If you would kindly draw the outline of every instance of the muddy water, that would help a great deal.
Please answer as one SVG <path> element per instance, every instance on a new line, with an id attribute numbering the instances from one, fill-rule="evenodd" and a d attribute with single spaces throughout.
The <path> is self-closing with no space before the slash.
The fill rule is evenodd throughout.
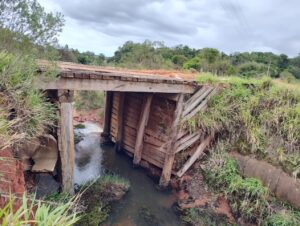
<path id="1" fill-rule="evenodd" d="M 174 195 L 169 191 L 161 191 L 157 189 L 157 185 L 152 179 L 147 176 L 145 171 L 141 169 L 134 169 L 132 166 L 132 159 L 124 154 L 116 154 L 112 145 L 104 146 L 100 147 L 99 137 L 100 128 L 90 123 L 86 123 L 86 129 L 76 129 L 76 133 L 80 132 L 84 134 L 84 138 L 80 143 L 76 145 L 76 158 L 75 181 L 78 185 L 84 183 L 100 175 L 105 171 L 116 173 L 130 181 L 130 190 L 123 199 L 112 205 L 112 211 L 108 220 L 101 225 L 124 226 L 177 226 L 181 225 L 179 218 L 172 208 L 172 206 L 175 201 Z"/>

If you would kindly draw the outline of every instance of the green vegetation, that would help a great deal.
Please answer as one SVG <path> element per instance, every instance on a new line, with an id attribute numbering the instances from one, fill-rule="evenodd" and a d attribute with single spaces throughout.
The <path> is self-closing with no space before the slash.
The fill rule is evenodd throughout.
<path id="1" fill-rule="evenodd" d="M 300 160 L 300 155 L 299 151 L 300 143 L 299 136 L 300 138 L 300 85 L 289 86 L 287 87 L 268 78 L 256 79 L 248 79 L 233 77 L 218 77 L 209 75 L 199 77 L 199 83 L 205 83 L 214 84 L 219 87 L 219 93 L 210 99 L 208 110 L 201 112 L 190 120 L 183 123 L 192 130 L 200 129 L 207 133 L 214 131 L 218 132 L 222 135 L 221 139 L 227 140 L 231 150 L 236 150 L 244 154 L 253 154 L 260 159 L 265 159 L 271 163 L 276 165 L 280 165 L 289 175 L 299 176 Z"/>
<path id="2" fill-rule="evenodd" d="M 232 211 L 236 218 L 242 217 L 244 221 L 261 225 L 289 225 L 294 226 L 299 225 L 299 212 L 276 201 L 268 194 L 268 190 L 259 180 L 252 178 L 243 178 L 240 174 L 237 164 L 227 153 L 233 150 L 246 155 L 252 155 L 259 159 L 263 159 L 281 168 L 294 177 L 300 177 L 300 155 L 299 151 L 300 145 L 300 84 L 295 81 L 293 85 L 282 81 L 290 75 L 283 71 L 282 80 L 273 80 L 267 77 L 257 78 L 233 77 L 219 77 L 208 73 L 198 77 L 198 82 L 202 84 L 209 84 L 217 87 L 219 92 L 208 101 L 208 108 L 191 119 L 182 123 L 186 127 L 193 131 L 201 129 L 204 133 L 210 134 L 215 131 L 219 136 L 211 150 L 211 154 L 205 163 L 204 172 L 205 178 L 210 188 L 217 192 L 225 194 L 229 202 Z M 186 214 L 186 219 L 199 219 L 198 209 Z"/>
<path id="3" fill-rule="evenodd" d="M 73 127 L 76 129 L 84 129 L 85 127 L 85 125 L 83 124 L 78 124 Z"/>
<path id="4" fill-rule="evenodd" d="M 225 216 L 219 216 L 215 213 L 209 210 L 202 209 L 196 208 L 189 208 L 191 209 L 186 209 L 183 213 L 182 217 L 181 218 L 184 224 L 190 225 L 205 226 L 226 226 L 233 225 L 226 221 L 227 220 Z"/>
<path id="5" fill-rule="evenodd" d="M 228 156 L 224 149 L 224 145 L 220 143 L 212 150 L 212 154 L 205 164 L 204 172 L 205 178 L 210 188 L 211 188 L 215 191 L 224 193 L 228 200 L 232 211 L 236 218 L 241 217 L 248 222 L 260 225 L 286 225 L 295 226 L 300 224 L 300 212 L 292 209 L 291 207 L 287 207 L 273 199 L 269 196 L 267 188 L 263 186 L 261 182 L 254 178 L 243 178 L 240 174 L 237 164 L 233 159 Z"/>
<path id="6" fill-rule="evenodd" d="M 33 82 L 37 75 L 37 69 L 34 60 L 30 57 L 22 57 L 7 53 L 8 52 L 0 52 L 0 103 L 1 107 L 0 114 L 0 139 L 3 146 L 11 145 L 24 139 L 29 139 L 43 134 L 47 126 L 52 125 L 55 118 L 55 114 L 54 107 L 49 103 L 45 101 L 45 98 L 42 93 L 35 89 L 32 89 Z"/>
<path id="7" fill-rule="evenodd" d="M 81 188 L 82 192 L 80 201 L 86 208 L 85 213 L 82 218 L 78 223 L 78 225 L 96 226 L 105 221 L 109 215 L 110 209 L 110 203 L 117 200 L 121 199 L 128 190 L 130 186 L 129 181 L 117 175 L 107 174 L 102 176 L 97 180 L 85 185 Z"/>
<path id="8" fill-rule="evenodd" d="M 59 205 L 51 203 L 44 202 L 28 199 L 25 194 L 24 194 L 22 199 L 17 199 L 11 195 L 8 201 L 5 206 L 0 209 L 0 213 L 1 225 L 4 226 L 16 225 L 17 226 L 34 224 L 35 225 L 42 225 L 46 226 L 59 225 L 69 226 L 74 224 L 80 219 L 77 212 L 71 211 L 71 209 L 74 205 L 76 203 L 76 199 L 72 199 L 64 204 Z"/>
<path id="9" fill-rule="evenodd" d="M 79 91 L 75 93 L 75 104 L 74 106 L 76 110 L 89 110 L 103 108 L 104 106 L 105 99 L 104 96 L 104 92 L 98 91 Z"/>

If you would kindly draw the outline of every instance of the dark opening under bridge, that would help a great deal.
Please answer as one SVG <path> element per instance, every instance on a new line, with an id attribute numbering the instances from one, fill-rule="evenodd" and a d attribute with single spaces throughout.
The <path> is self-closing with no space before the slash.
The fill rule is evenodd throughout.
<path id="1" fill-rule="evenodd" d="M 205 108 L 209 97 L 214 94 L 214 88 L 207 86 L 200 86 L 193 80 L 194 74 L 171 71 L 144 71 L 121 69 L 95 67 L 62 62 L 58 62 L 59 75 L 56 80 L 46 81 L 40 80 L 37 84 L 38 88 L 54 93 L 59 111 L 58 129 L 57 134 L 60 157 L 63 191 L 73 193 L 74 157 L 74 142 L 72 108 L 73 90 L 100 90 L 106 92 L 106 97 L 103 132 L 101 136 L 103 142 L 114 141 L 117 152 L 123 150 L 132 157 L 134 165 L 152 164 L 162 170 L 160 181 L 160 186 L 167 186 L 172 174 L 182 176 L 203 152 L 210 142 L 211 136 L 206 137 L 199 132 L 191 133 L 180 126 L 180 122 L 193 117 L 196 113 Z M 185 150 L 190 150 L 190 159 L 177 171 L 173 168 L 176 155 Z M 49 63 L 41 61 L 39 65 L 42 72 L 47 69 Z"/>

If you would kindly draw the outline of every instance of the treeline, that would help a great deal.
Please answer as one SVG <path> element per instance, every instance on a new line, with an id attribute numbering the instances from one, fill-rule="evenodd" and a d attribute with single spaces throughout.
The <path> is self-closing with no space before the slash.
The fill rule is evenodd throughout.
<path id="1" fill-rule="evenodd" d="M 106 57 L 102 54 L 98 55 L 92 52 L 83 52 L 81 53 L 77 50 L 69 49 L 68 46 L 59 49 L 61 60 L 75 62 L 84 64 L 105 65 L 121 66 L 122 67 L 146 69 L 170 69 L 189 70 L 201 72 L 209 72 L 213 74 L 222 76 L 233 75 L 248 77 L 258 77 L 266 75 L 276 78 L 281 77 L 290 80 L 295 78 L 300 79 L 300 55 L 294 58 L 290 58 L 284 54 L 277 55 L 271 52 L 237 52 L 229 55 L 214 48 L 205 48 L 199 49 L 191 48 L 186 45 L 180 45 L 173 47 L 167 47 L 162 42 L 154 41 L 156 42 L 147 41 L 140 43 L 135 43 L 131 41 L 127 41 L 123 46 L 119 47 L 112 57 Z"/>

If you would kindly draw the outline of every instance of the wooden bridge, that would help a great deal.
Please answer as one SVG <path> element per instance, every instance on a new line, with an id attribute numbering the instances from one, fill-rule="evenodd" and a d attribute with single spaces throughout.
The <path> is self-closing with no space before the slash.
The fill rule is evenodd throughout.
<path id="1" fill-rule="evenodd" d="M 95 67 L 61 62 L 58 63 L 59 75 L 58 79 L 50 81 L 39 80 L 38 85 L 40 89 L 47 90 L 56 98 L 59 108 L 59 123 L 57 134 L 60 156 L 63 190 L 72 193 L 73 189 L 74 157 L 74 142 L 72 108 L 73 90 L 97 90 L 106 91 L 106 99 L 103 132 L 101 136 L 103 142 L 113 141 L 117 151 L 124 151 L 133 157 L 133 165 L 151 164 L 163 170 L 160 179 L 160 186 L 167 186 L 172 173 L 181 177 L 185 172 L 203 152 L 210 141 L 210 137 L 205 137 L 198 132 L 192 134 L 180 127 L 180 121 L 189 119 L 206 106 L 208 98 L 214 93 L 214 88 L 206 86 L 200 86 L 193 80 L 194 74 L 171 71 L 144 71 Z M 191 156 L 178 172 L 174 171 L 174 161 L 177 153 L 189 149 Z M 41 71 L 46 70 L 48 62 L 40 62 Z"/>

